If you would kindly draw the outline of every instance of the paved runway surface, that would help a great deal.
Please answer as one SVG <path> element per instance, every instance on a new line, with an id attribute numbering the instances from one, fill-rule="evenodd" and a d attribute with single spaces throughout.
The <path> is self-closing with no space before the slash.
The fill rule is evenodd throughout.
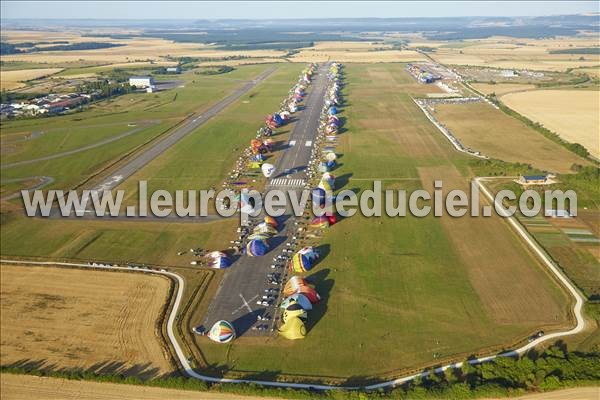
<path id="1" fill-rule="evenodd" d="M 276 290 L 275 295 L 279 296 L 281 283 L 285 283 L 284 278 L 284 268 L 272 269 L 273 257 L 281 254 L 294 230 L 294 219 L 289 212 L 278 218 L 281 228 L 279 234 L 269 240 L 270 250 L 265 256 L 255 257 L 241 256 L 227 271 L 203 321 L 197 321 L 198 325 L 202 324 L 208 330 L 217 320 L 224 319 L 232 322 L 238 335 L 269 335 L 273 326 L 278 298 L 272 300 L 269 306 L 257 304 L 266 295 L 265 289 L 272 288 Z M 276 173 L 267 186 L 265 190 L 286 188 L 295 189 L 299 192 L 303 189 L 306 176 L 304 172 L 310 159 L 313 141 L 316 137 L 327 84 L 327 75 L 328 65 L 323 65 L 312 83 L 312 89 L 306 98 L 305 108 L 298 116 L 298 121 L 290 134 L 289 145 L 276 164 Z M 274 285 L 270 283 L 267 274 L 277 272 L 281 273 L 280 284 Z M 257 321 L 258 315 L 271 317 L 268 321 Z M 265 330 L 253 330 L 252 326 L 265 326 Z"/>
<path id="2" fill-rule="evenodd" d="M 103 179 L 101 183 L 92 188 L 85 188 L 94 191 L 112 190 L 143 167 L 159 156 L 172 146 L 237 100 L 271 75 L 276 69 L 276 67 L 270 67 L 253 80 L 250 81 L 240 88 L 214 105 L 202 114 L 195 114 L 189 117 L 173 132 L 163 139 L 148 148 L 122 165 L 109 176 Z M 121 216 L 117 217 L 99 217 L 91 212 L 80 218 L 107 218 L 131 220 L 141 219 L 165 220 L 163 218 L 138 218 Z M 61 217 L 58 209 L 54 208 L 51 213 L 50 217 Z M 197 222 L 205 221 L 207 218 L 193 219 Z M 74 211 L 71 216 L 75 217 Z M 217 218 L 208 218 L 213 220 Z"/>

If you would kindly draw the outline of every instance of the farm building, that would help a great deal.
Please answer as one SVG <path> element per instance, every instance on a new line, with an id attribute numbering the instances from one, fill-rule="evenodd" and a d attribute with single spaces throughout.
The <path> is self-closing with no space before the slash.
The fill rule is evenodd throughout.
<path id="1" fill-rule="evenodd" d="M 140 88 L 146 88 L 154 86 L 155 82 L 154 83 L 154 78 L 150 76 L 133 76 L 129 78 L 129 85 L 133 87 Z"/>
<path id="2" fill-rule="evenodd" d="M 519 179 L 519 183 L 522 185 L 535 185 L 546 184 L 549 178 L 545 175 L 522 175 Z"/>

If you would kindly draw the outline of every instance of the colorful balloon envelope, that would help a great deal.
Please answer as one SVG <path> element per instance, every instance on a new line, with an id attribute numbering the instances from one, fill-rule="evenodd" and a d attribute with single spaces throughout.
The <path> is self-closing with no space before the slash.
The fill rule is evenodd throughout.
<path id="1" fill-rule="evenodd" d="M 210 339 L 218 343 L 227 343 L 235 338 L 235 330 L 232 324 L 225 320 L 220 320 L 214 324 L 207 335 Z"/>
<path id="2" fill-rule="evenodd" d="M 326 192 L 329 193 L 333 191 L 335 187 L 335 177 L 329 173 L 324 173 L 322 177 L 318 187 L 322 189 Z"/>
<path id="3" fill-rule="evenodd" d="M 329 152 L 331 153 L 327 153 L 327 155 L 325 157 L 327 161 L 335 161 L 337 159 L 337 155 L 333 152 Z"/>
<path id="4" fill-rule="evenodd" d="M 273 235 L 277 234 L 277 229 L 271 225 L 266 223 L 267 222 L 263 222 L 259 224 L 253 229 L 253 233 L 258 234 L 263 234 L 272 236 Z"/>
<path id="5" fill-rule="evenodd" d="M 308 298 L 304 295 L 300 293 L 296 293 L 289 296 L 283 300 L 279 308 L 286 309 L 289 304 L 293 301 L 294 301 L 299 304 L 302 308 L 308 311 L 312 309 L 313 308 L 312 304 Z"/>
<path id="6" fill-rule="evenodd" d="M 266 223 L 276 228 L 278 227 L 278 223 L 276 219 L 274 217 L 270 216 L 265 216 L 264 221 Z"/>
<path id="7" fill-rule="evenodd" d="M 265 255 L 268 251 L 268 246 L 265 240 L 257 239 L 253 239 L 255 240 L 250 240 L 246 246 L 246 252 L 248 255 L 253 257 Z"/>
<path id="8" fill-rule="evenodd" d="M 308 316 L 307 311 L 299 304 L 295 300 L 291 300 L 287 306 L 284 310 L 282 314 L 282 320 L 284 323 L 292 318 L 300 318 L 306 320 Z"/>
<path id="9" fill-rule="evenodd" d="M 267 163 L 264 163 L 261 168 L 263 175 L 267 178 L 269 178 L 274 174 L 275 170 L 275 166 L 271 164 Z"/>
<path id="10" fill-rule="evenodd" d="M 232 262 L 225 253 L 218 251 L 214 251 L 207 254 L 206 257 L 208 260 L 208 265 L 212 268 L 219 269 L 223 268 L 227 268 L 231 266 Z"/>
<path id="11" fill-rule="evenodd" d="M 328 228 L 330 224 L 329 220 L 326 216 L 322 215 L 324 216 L 320 216 L 313 218 L 310 224 L 310 227 L 315 228 Z"/>
<path id="12" fill-rule="evenodd" d="M 327 195 L 326 191 L 322 188 L 318 187 L 313 189 L 311 193 L 312 201 L 322 207 L 326 204 L 326 199 Z"/>
<path id="13" fill-rule="evenodd" d="M 306 335 L 306 330 L 304 322 L 298 317 L 294 317 L 287 320 L 279 329 L 280 335 L 287 339 L 292 340 L 303 339 Z"/>
<path id="14" fill-rule="evenodd" d="M 295 254 L 292 258 L 290 262 L 289 267 L 290 271 L 302 273 L 311 270 L 315 263 L 318 258 L 318 253 L 316 253 L 312 247 L 305 247 Z"/>
<path id="15" fill-rule="evenodd" d="M 262 232 L 254 232 L 248 236 L 248 240 L 264 240 L 266 241 L 272 235 Z"/>
<path id="16" fill-rule="evenodd" d="M 330 115 L 336 115 L 338 112 L 337 108 L 334 106 L 333 106 L 329 108 L 328 113 Z"/>

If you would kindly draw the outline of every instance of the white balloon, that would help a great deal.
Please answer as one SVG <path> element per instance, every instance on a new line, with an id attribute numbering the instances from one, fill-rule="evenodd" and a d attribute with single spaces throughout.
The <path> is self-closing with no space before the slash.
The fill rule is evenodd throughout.
<path id="1" fill-rule="evenodd" d="M 264 163 L 261 168 L 264 176 L 268 178 L 272 176 L 275 171 L 275 169 L 274 165 L 268 163 Z"/>

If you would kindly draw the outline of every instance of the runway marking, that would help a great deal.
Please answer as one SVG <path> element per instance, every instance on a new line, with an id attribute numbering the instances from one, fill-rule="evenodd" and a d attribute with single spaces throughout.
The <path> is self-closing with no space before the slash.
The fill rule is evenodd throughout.
<path id="1" fill-rule="evenodd" d="M 302 187 L 306 184 L 304 179 L 297 179 L 281 178 L 278 178 L 271 180 L 269 184 L 272 186 L 278 186 L 297 187 Z"/>
<path id="2" fill-rule="evenodd" d="M 296 143 L 296 142 L 297 141 L 293 140 L 289 142 L 289 147 L 293 147 Z"/>
<path id="3" fill-rule="evenodd" d="M 306 147 L 310 147 L 312 146 L 312 142 L 313 141 L 310 140 L 306 141 L 305 145 Z"/>
<path id="4" fill-rule="evenodd" d="M 232 312 L 232 315 L 236 313 L 242 309 L 242 308 L 246 307 L 251 314 L 253 311 L 249 305 L 249 303 L 258 297 L 258 295 L 256 295 L 249 300 L 247 302 L 246 300 L 240 292 L 239 296 L 241 297 L 242 301 L 243 302 L 241 306 Z"/>

